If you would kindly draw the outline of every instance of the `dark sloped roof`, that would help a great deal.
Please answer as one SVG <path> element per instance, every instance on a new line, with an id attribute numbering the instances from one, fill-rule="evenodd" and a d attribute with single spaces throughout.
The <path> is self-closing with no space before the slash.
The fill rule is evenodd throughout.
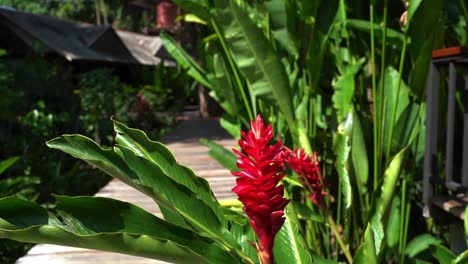
<path id="1" fill-rule="evenodd" d="M 0 8 L 0 24 L 7 28 L 25 42 L 28 46 L 33 47 L 41 43 L 46 52 L 56 52 L 65 58 L 69 61 L 94 61 L 137 64 L 154 65 L 159 64 L 161 60 L 155 56 L 162 47 L 160 38 L 122 31 L 116 31 L 110 25 L 98 26 L 88 24 L 78 23 L 49 16 L 33 14 L 4 8 Z"/>

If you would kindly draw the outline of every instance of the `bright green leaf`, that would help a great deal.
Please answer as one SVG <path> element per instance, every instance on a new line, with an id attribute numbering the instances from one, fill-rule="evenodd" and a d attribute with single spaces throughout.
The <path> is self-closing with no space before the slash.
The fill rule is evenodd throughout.
<path id="1" fill-rule="evenodd" d="M 206 139 L 201 139 L 200 142 L 209 148 L 209 150 L 208 154 L 226 168 L 230 171 L 239 171 L 239 169 L 236 164 L 237 160 L 237 158 L 233 152 L 228 150 L 222 146 L 213 141 Z"/>
<path id="2" fill-rule="evenodd" d="M 7 159 L 0 162 L 0 175 L 6 170 L 10 167 L 20 159 L 20 157 L 11 157 Z"/>
<path id="3" fill-rule="evenodd" d="M 426 250 L 432 245 L 440 245 L 441 241 L 433 237 L 432 235 L 428 234 L 422 234 L 410 241 L 406 248 L 405 253 L 407 255 L 411 258 L 416 256 L 418 254 Z"/>
<path id="4" fill-rule="evenodd" d="M 252 97 L 253 96 L 269 94 L 273 95 L 280 110 L 286 118 L 289 125 L 292 129 L 294 121 L 294 112 L 290 93 L 289 82 L 286 72 L 276 52 L 262 31 L 250 17 L 246 10 L 240 7 L 233 1 L 215 1 L 217 7 L 216 19 L 221 27 L 224 36 L 232 53 L 235 62 L 241 72 L 247 78 Z"/>
<path id="5" fill-rule="evenodd" d="M 11 197 L 0 199 L 0 237 L 20 241 L 38 243 L 45 243 L 102 250 L 180 263 L 220 263 L 217 261 L 227 261 L 227 263 L 234 263 L 238 262 L 228 252 L 211 241 L 188 230 L 161 220 L 140 208 L 130 204 L 106 198 L 88 197 L 78 197 L 74 198 L 58 196 L 59 205 L 57 211 L 62 215 L 65 225 L 58 220 L 54 213 L 30 202 Z"/>
<path id="6" fill-rule="evenodd" d="M 163 44 L 168 53 L 179 63 L 181 67 L 185 69 L 189 75 L 206 87 L 211 87 L 211 83 L 206 79 L 206 74 L 204 70 L 193 60 L 189 54 L 184 51 L 170 35 L 164 32 L 161 32 L 160 36 Z"/>

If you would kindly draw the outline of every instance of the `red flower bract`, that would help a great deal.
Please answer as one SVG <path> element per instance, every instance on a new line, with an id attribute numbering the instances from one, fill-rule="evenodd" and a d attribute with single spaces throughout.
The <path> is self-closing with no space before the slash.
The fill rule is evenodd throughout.
<path id="1" fill-rule="evenodd" d="M 311 201 L 315 204 L 322 208 L 325 206 L 324 199 L 327 194 L 324 188 L 320 174 L 320 169 L 319 167 L 317 153 L 315 152 L 312 157 L 306 153 L 303 149 L 297 149 L 293 151 L 285 150 L 283 155 L 290 168 L 298 174 L 300 179 L 305 186 L 309 189 L 310 193 L 308 196 Z"/>
<path id="2" fill-rule="evenodd" d="M 283 198 L 284 190 L 284 186 L 278 184 L 284 176 L 285 168 L 285 164 L 282 156 L 283 150 L 283 146 L 282 141 L 270 146 L 269 142 L 273 136 L 271 125 L 265 126 L 261 117 L 257 116 L 256 120 L 251 122 L 251 129 L 246 133 L 242 131 L 242 138 L 238 142 L 244 153 L 234 149 L 233 151 L 238 155 L 237 166 L 241 171 L 231 173 L 237 177 L 237 186 L 231 190 L 238 195 L 238 199 L 243 203 L 245 212 L 249 218 L 252 227 L 259 239 L 259 243 L 257 249 L 261 263 L 273 263 L 273 245 L 275 236 L 284 222 L 284 209 L 290 200 Z"/>

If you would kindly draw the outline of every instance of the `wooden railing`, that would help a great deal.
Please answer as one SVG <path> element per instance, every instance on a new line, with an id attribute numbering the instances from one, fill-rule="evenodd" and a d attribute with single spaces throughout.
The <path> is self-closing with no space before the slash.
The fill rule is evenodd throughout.
<path id="1" fill-rule="evenodd" d="M 426 137 L 423 182 L 423 197 L 424 209 L 423 213 L 426 217 L 430 216 L 435 207 L 453 214 L 462 219 L 464 210 L 468 201 L 467 193 L 468 189 L 468 86 L 468 47 L 452 47 L 433 51 L 427 86 L 426 127 Z M 446 98 L 446 102 L 440 100 Z"/>

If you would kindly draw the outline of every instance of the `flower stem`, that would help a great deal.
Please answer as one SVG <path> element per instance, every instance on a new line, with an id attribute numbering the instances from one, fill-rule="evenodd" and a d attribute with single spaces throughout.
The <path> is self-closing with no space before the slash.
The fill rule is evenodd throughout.
<path id="1" fill-rule="evenodd" d="M 273 264 L 273 256 L 264 250 L 259 247 L 257 247 L 257 251 L 260 262 L 260 264 Z"/>
<path id="2" fill-rule="evenodd" d="M 327 219 L 331 230 L 334 234 L 340 246 L 343 251 L 348 262 L 348 263 L 352 263 L 353 261 L 348 245 L 346 245 L 342 239 L 338 229 L 331 215 L 330 216 L 329 214 Z"/>

